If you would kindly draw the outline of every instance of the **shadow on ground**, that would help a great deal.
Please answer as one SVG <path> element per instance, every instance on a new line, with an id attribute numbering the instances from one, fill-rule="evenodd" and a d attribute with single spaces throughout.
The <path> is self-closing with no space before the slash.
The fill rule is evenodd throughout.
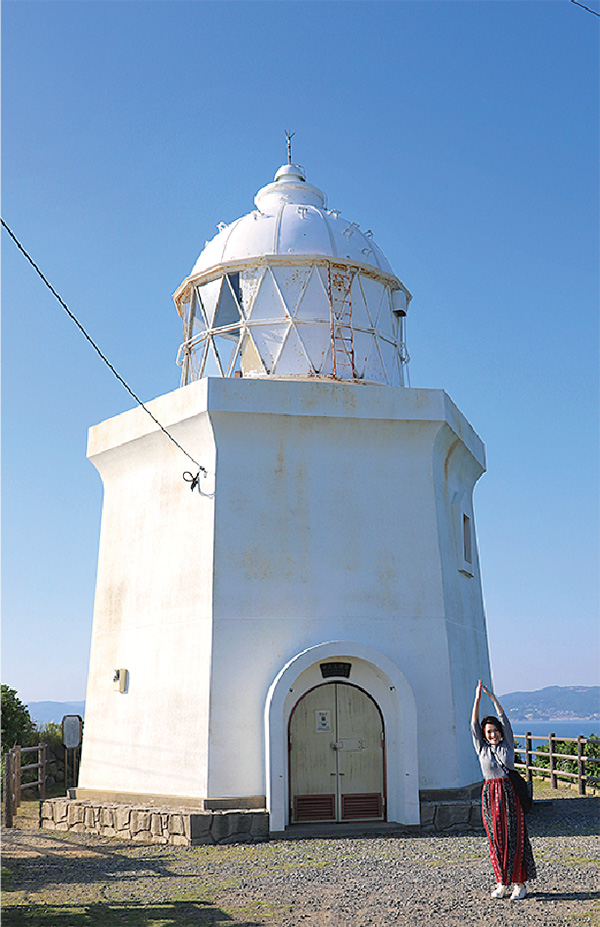
<path id="1" fill-rule="evenodd" d="M 98 883 L 109 885 L 117 882 L 121 885 L 147 878 L 155 880 L 174 876 L 162 860 L 152 856 L 153 847 L 144 847 L 145 852 L 143 858 L 129 855 L 132 844 L 119 841 L 119 845 L 103 846 L 99 845 L 89 846 L 61 837 L 50 850 L 44 848 L 39 854 L 24 856 L 13 855 L 10 847 L 5 846 L 3 850 L 3 892 L 6 898 L 10 891 L 34 884 L 37 892 L 49 885 L 82 885 Z M 185 875 L 178 875 L 178 879 L 186 879 Z"/>
<path id="2" fill-rule="evenodd" d="M 589 891 L 575 892 L 569 892 L 553 891 L 551 892 L 537 891 L 533 889 L 528 890 L 527 898 L 535 899 L 544 902 L 549 902 L 554 904 L 558 901 L 579 901 L 600 900 L 600 892 Z"/>
<path id="3" fill-rule="evenodd" d="M 243 919 L 239 920 L 208 903 L 173 902 L 161 904 L 134 904 L 96 903 L 81 905 L 44 905 L 30 904 L 4 909 L 2 917 L 2 927 L 160 927 L 210 927 L 260 927 L 261 921 Z"/>

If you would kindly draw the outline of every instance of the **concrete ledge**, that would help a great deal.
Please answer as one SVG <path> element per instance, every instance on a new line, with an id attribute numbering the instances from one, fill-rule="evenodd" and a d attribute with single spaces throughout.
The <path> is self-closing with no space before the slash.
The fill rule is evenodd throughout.
<path id="1" fill-rule="evenodd" d="M 288 825 L 284 831 L 271 831 L 270 835 L 271 839 L 282 840 L 295 840 L 325 838 L 329 839 L 365 836 L 418 836 L 422 829 L 417 825 L 407 825 L 396 822 L 371 821 L 361 822 L 350 822 L 328 823 L 323 822 Z"/>
<path id="2" fill-rule="evenodd" d="M 478 781 L 462 787 L 456 788 L 425 790 L 419 790 L 420 802 L 461 801 L 479 799 L 481 796 L 482 786 L 482 782 Z"/>
<path id="3" fill-rule="evenodd" d="M 69 789 L 69 798 L 80 800 L 105 803 L 122 803 L 167 808 L 185 808 L 191 810 L 207 811 L 214 810 L 266 810 L 266 796 L 257 796 L 214 798 L 197 798 L 184 796 L 152 795 L 141 793 L 100 790 L 77 787 Z"/>
<path id="4" fill-rule="evenodd" d="M 242 809 L 222 811 L 203 811 L 182 807 L 177 808 L 87 800 L 76 798 L 59 798 L 40 801 L 39 828 L 65 832 L 86 833 L 151 844 L 190 846 L 208 844 L 247 843 L 269 840 L 269 816 L 266 810 L 252 810 Z"/>

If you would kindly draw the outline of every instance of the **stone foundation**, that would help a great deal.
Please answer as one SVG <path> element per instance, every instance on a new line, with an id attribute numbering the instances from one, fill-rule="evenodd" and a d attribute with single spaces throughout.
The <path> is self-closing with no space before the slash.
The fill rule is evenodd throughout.
<path id="1" fill-rule="evenodd" d="M 434 801 L 422 802 L 420 807 L 421 823 L 421 833 L 446 833 L 470 831 L 479 832 L 483 829 L 480 799 L 453 801 Z"/>
<path id="2" fill-rule="evenodd" d="M 40 827 L 49 830 L 86 833 L 144 843 L 181 846 L 194 846 L 206 844 L 249 843 L 269 840 L 269 815 L 265 810 L 209 811 L 152 807 L 61 798 L 40 801 Z"/>
<path id="3" fill-rule="evenodd" d="M 40 827 L 49 830 L 78 833 L 86 833 L 144 843 L 183 846 L 210 844 L 249 843 L 269 840 L 269 814 L 264 808 L 227 810 L 173 807 L 102 799 L 84 799 L 79 797 L 50 799 L 40 802 Z M 480 784 L 461 789 L 421 792 L 420 810 L 421 825 L 406 829 L 427 834 L 466 832 L 481 832 L 483 828 L 481 813 Z M 393 823 L 382 823 L 382 829 L 386 832 L 393 828 Z M 334 837 L 340 825 L 331 825 L 331 833 Z M 377 826 L 375 822 L 370 822 L 370 829 Z"/>
<path id="4" fill-rule="evenodd" d="M 484 829 L 481 813 L 481 782 L 476 782 L 460 788 L 454 789 L 420 790 L 420 805 L 421 833 L 449 833 L 461 831 L 471 831 L 478 832 Z"/>

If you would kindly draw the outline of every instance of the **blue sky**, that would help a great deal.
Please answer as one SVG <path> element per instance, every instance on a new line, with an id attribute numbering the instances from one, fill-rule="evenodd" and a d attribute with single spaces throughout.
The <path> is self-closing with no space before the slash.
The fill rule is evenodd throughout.
<path id="1" fill-rule="evenodd" d="M 475 511 L 496 691 L 599 683 L 598 580 L 598 18 L 568 0 L 420 0 L 416 2 L 6 2 L 2 4 L 3 217 L 125 379 L 145 401 L 178 387 L 180 372 L 174 361 L 182 331 L 171 297 L 220 221 L 229 222 L 253 208 L 253 197 L 286 158 L 284 129 L 295 130 L 294 154 L 312 182 L 327 192 L 329 205 L 369 229 L 413 297 L 408 321 L 411 385 L 446 389 L 487 444 L 488 470 L 476 488 Z M 26 700 L 79 700 L 85 695 L 102 495 L 100 478 L 85 456 L 87 427 L 130 408 L 133 402 L 90 348 L 3 231 L 3 679 Z"/>

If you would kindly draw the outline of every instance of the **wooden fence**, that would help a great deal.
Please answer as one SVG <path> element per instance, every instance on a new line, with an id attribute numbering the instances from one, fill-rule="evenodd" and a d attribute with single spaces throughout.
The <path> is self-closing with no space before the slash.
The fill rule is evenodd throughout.
<path id="1" fill-rule="evenodd" d="M 525 754 L 525 763 L 515 763 L 515 767 L 525 771 L 527 780 L 531 783 L 533 775 L 550 776 L 551 788 L 558 789 L 558 779 L 577 779 L 578 791 L 579 795 L 586 795 L 586 783 L 595 784 L 600 783 L 600 777 L 592 775 L 588 772 L 588 764 L 600 764 L 600 758 L 585 756 L 584 747 L 588 743 L 588 739 L 580 735 L 576 738 L 558 737 L 552 733 L 547 737 L 537 736 L 528 732 L 524 734 L 515 734 L 515 754 Z M 576 744 L 576 753 L 572 754 L 560 753 L 556 751 L 556 741 Z M 572 760 L 577 762 L 577 772 L 572 772 L 557 768 L 560 760 Z M 548 751 L 543 751 L 533 745 L 533 741 L 542 741 L 548 745 Z M 542 757 L 549 761 L 548 767 L 536 765 L 535 760 Z"/>
<path id="2" fill-rule="evenodd" d="M 48 776 L 48 744 L 42 743 L 36 746 L 28 747 L 15 746 L 7 752 L 4 758 L 4 771 L 3 822 L 6 827 L 11 827 L 21 801 L 21 795 L 24 790 L 37 787 L 40 800 L 46 798 L 46 784 Z M 31 770 L 37 770 L 37 778 L 31 782 L 22 782 L 22 774 Z M 37 753 L 37 762 L 22 764 L 23 755 Z"/>

